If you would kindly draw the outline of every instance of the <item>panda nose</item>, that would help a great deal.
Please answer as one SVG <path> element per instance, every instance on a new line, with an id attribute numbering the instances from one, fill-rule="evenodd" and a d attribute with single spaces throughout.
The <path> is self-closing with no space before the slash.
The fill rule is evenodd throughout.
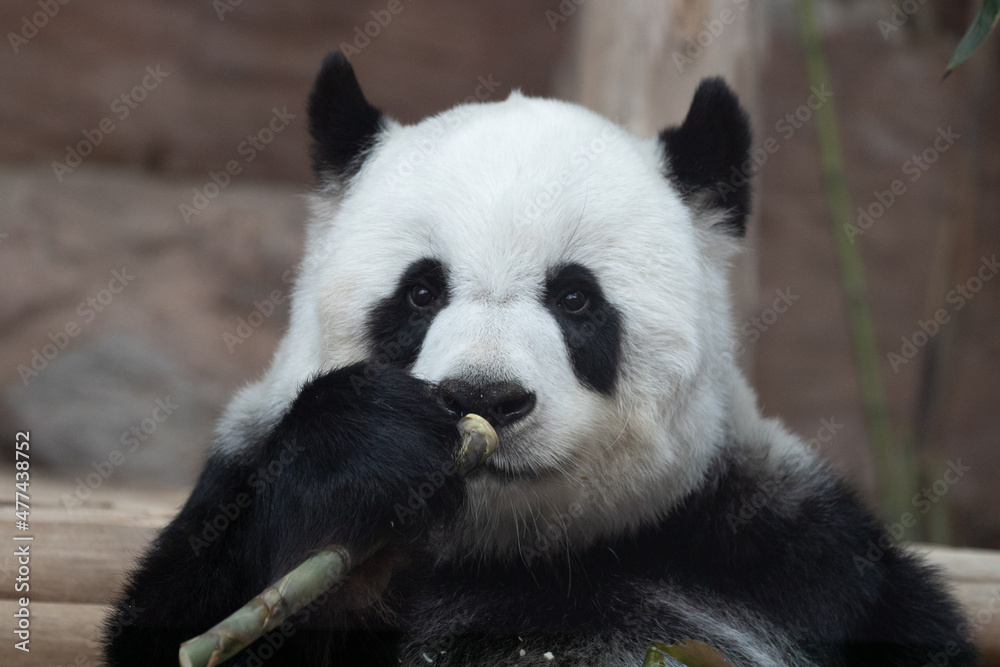
<path id="1" fill-rule="evenodd" d="M 460 380 L 445 380 L 439 384 L 438 390 L 441 401 L 448 410 L 459 417 L 469 413 L 475 413 L 485 418 L 498 428 L 512 424 L 528 415 L 535 408 L 536 399 L 535 394 L 527 391 L 524 387 L 512 382 L 502 382 L 483 384 L 474 384 Z"/>

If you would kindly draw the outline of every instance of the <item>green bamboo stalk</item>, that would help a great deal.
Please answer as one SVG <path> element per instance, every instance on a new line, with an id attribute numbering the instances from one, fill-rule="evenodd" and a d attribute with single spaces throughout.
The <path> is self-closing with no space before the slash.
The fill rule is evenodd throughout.
<path id="1" fill-rule="evenodd" d="M 909 454 L 894 442 L 880 378 L 875 333 L 867 304 L 864 268 L 858 248 L 850 242 L 846 232 L 851 223 L 850 195 L 847 187 L 836 122 L 835 104 L 830 100 L 815 110 L 820 146 L 823 177 L 842 274 L 843 285 L 858 370 L 869 441 L 874 456 L 879 495 L 883 511 L 895 522 L 909 507 L 908 502 L 914 491 L 915 467 Z M 830 83 L 818 25 L 814 0 L 798 0 L 799 25 L 810 83 L 821 89 Z"/>
<path id="2" fill-rule="evenodd" d="M 351 569 L 355 560 L 346 547 L 330 546 L 318 552 L 266 589 L 251 601 L 205 633 L 183 643 L 179 650 L 180 667 L 214 667 L 229 659 L 264 634 L 281 625 L 284 621 L 342 580 Z"/>
<path id="3" fill-rule="evenodd" d="M 181 644 L 178 656 L 180 667 L 215 667 L 238 653 L 264 634 L 273 630 L 321 595 L 343 581 L 352 568 L 381 547 L 382 543 L 362 548 L 351 545 L 332 545 L 320 550 L 234 613 L 206 632 Z M 479 415 L 469 414 L 460 420 L 458 426 L 461 436 L 461 443 L 456 458 L 460 474 L 464 475 L 483 463 L 498 448 L 498 437 L 491 425 Z"/>

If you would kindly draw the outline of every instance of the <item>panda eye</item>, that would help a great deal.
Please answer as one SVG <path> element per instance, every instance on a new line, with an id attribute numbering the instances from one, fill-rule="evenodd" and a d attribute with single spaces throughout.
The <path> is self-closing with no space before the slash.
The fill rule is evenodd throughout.
<path id="1" fill-rule="evenodd" d="M 423 309 L 430 307 L 437 298 L 437 293 L 426 286 L 418 284 L 412 287 L 409 293 L 409 299 L 410 303 L 414 308 Z"/>
<path id="2" fill-rule="evenodd" d="M 582 291 L 578 290 L 574 290 L 563 295 L 558 304 L 562 309 L 568 313 L 574 314 L 583 311 L 589 304 L 589 297 Z"/>

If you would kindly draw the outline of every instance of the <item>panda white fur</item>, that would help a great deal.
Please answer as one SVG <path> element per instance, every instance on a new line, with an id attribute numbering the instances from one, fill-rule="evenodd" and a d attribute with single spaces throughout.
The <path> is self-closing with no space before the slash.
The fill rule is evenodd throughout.
<path id="1" fill-rule="evenodd" d="M 341 588 L 235 658 L 233 665 L 639 665 L 650 642 L 694 638 L 720 648 L 738 665 L 874 665 L 975 664 L 974 650 L 960 631 L 962 618 L 934 574 L 896 546 L 869 561 L 869 543 L 884 541 L 884 530 L 844 483 L 778 423 L 762 417 L 735 362 L 726 263 L 738 249 L 749 207 L 749 188 L 729 181 L 750 150 L 749 121 L 722 80 L 703 81 L 683 125 L 642 140 L 577 105 L 513 94 L 504 102 L 460 106 L 410 127 L 397 123 L 366 102 L 347 59 L 335 53 L 325 60 L 309 102 L 314 164 L 319 180 L 288 329 L 266 377 L 237 394 L 221 422 L 216 447 L 188 503 L 139 563 L 106 625 L 106 655 L 109 666 L 175 665 L 178 643 L 212 626 L 318 547 L 390 541 Z M 497 424 L 502 445 L 485 466 L 462 480 L 453 467 L 457 415 L 472 411 Z"/>

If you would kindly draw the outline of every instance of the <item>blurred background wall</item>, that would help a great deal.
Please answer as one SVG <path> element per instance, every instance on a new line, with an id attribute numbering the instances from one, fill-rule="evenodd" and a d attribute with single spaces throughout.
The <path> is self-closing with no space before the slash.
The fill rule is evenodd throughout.
<path id="1" fill-rule="evenodd" d="M 996 41 L 945 81 L 940 79 L 955 44 L 971 18 L 971 2 L 882 2 L 824 2 L 822 27 L 832 75 L 830 94 L 809 89 L 792 3 L 673 0 L 661 3 L 584 0 L 293 2 L 171 0 L 155 3 L 7 0 L 0 7 L 5 42 L 0 62 L 0 428 L 5 434 L 30 427 L 42 463 L 75 486 L 69 502 L 84 501 L 94 486 L 190 485 L 203 460 L 214 422 L 231 392 L 263 371 L 286 322 L 289 289 L 301 248 L 305 194 L 310 182 L 304 102 L 323 54 L 345 47 L 370 100 L 403 122 L 411 122 L 472 97 L 502 101 L 512 88 L 582 101 L 642 133 L 681 119 L 697 77 L 720 72 L 735 83 L 753 111 L 758 145 L 775 140 L 757 179 L 755 235 L 739 269 L 740 340 L 753 350 L 746 360 L 766 414 L 778 415 L 872 495 L 874 479 L 833 237 L 822 187 L 812 102 L 835 101 L 850 185 L 862 254 L 893 430 L 901 441 L 916 441 L 936 468 L 963 470 L 953 485 L 933 478 L 913 509 L 946 504 L 953 543 L 1000 548 L 1000 307 L 1000 279 L 971 283 L 1000 251 L 1000 132 Z"/>

